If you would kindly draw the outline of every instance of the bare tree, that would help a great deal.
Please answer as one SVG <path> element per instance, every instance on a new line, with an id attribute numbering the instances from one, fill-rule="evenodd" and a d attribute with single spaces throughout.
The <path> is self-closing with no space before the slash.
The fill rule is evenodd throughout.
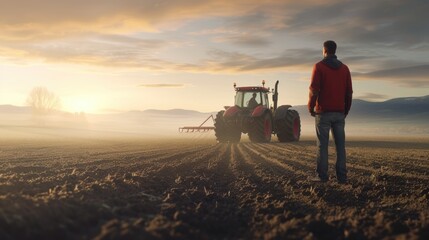
<path id="1" fill-rule="evenodd" d="M 59 97 L 54 94 L 54 93 L 47 90 L 47 88 L 43 87 L 37 87 L 33 88 L 29 95 L 27 99 L 27 104 L 32 107 L 33 113 L 39 115 L 45 115 L 50 113 L 55 110 L 58 110 L 60 107 L 60 101 Z"/>

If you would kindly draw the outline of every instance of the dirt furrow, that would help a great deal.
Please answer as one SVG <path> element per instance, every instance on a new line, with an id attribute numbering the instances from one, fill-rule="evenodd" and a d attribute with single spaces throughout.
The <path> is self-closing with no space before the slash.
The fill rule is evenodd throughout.
<path id="1" fill-rule="evenodd" d="M 277 148 L 275 149 L 270 145 L 258 144 L 254 144 L 249 150 L 258 154 L 260 154 L 265 158 L 270 159 L 274 162 L 290 166 L 295 171 L 308 172 L 304 175 L 308 175 L 308 173 L 313 173 L 315 168 L 315 162 L 310 162 L 308 158 L 302 157 L 299 151 L 294 152 L 292 151 L 283 152 L 282 149 Z"/>
<path id="2" fill-rule="evenodd" d="M 297 221 L 297 218 L 303 218 L 307 216 L 311 216 L 317 213 L 314 202 L 308 197 L 311 193 L 300 186 L 300 180 L 301 176 L 297 175 L 292 171 L 283 165 L 267 160 L 256 152 L 249 151 L 251 144 L 240 144 L 237 149 L 239 162 L 246 167 L 245 173 L 249 173 L 249 169 L 253 169 L 253 175 L 248 180 L 255 190 L 252 192 L 254 196 L 250 196 L 250 199 L 257 199 L 253 202 L 254 206 L 254 230 L 256 238 L 267 238 L 269 239 L 273 236 L 280 237 L 293 236 L 292 238 L 304 238 L 308 233 L 303 226 L 305 221 Z M 262 236 L 257 234 L 261 232 L 265 233 Z"/>
<path id="3" fill-rule="evenodd" d="M 211 155 L 203 155 L 203 151 L 199 155 L 206 160 L 199 162 L 202 163 L 194 167 L 195 172 L 191 173 L 182 172 L 184 169 L 176 171 L 180 174 L 180 178 L 176 178 L 176 186 L 166 191 L 167 196 L 164 201 L 167 205 L 163 209 L 161 213 L 171 222 L 183 221 L 187 223 L 186 226 L 181 226 L 188 231 L 191 229 L 200 229 L 201 231 L 192 232 L 191 236 L 201 239 L 216 237 L 220 239 L 229 238 L 236 238 L 246 233 L 247 215 L 241 211 L 236 198 L 241 195 L 231 186 L 237 181 L 231 171 L 229 161 L 232 146 L 225 144 L 217 145 L 217 154 Z M 169 237 L 168 233 L 163 233 L 162 237 Z M 200 216 L 204 216 L 202 220 Z"/>
<path id="4" fill-rule="evenodd" d="M 382 168 L 386 169 L 390 169 L 394 172 L 405 172 L 411 175 L 427 175 L 429 172 L 429 160 L 424 161 L 417 161 L 418 158 L 412 158 L 408 156 L 399 157 L 398 158 L 399 154 L 394 154 L 393 157 L 385 156 L 387 152 L 383 151 L 382 153 L 368 152 L 362 152 L 356 153 L 352 151 L 349 151 L 351 156 L 349 161 L 353 164 L 372 167 L 376 170 Z M 418 151 L 416 155 L 424 155 L 422 154 L 418 154 Z M 401 158 L 401 161 L 396 159 Z M 427 158 L 429 159 L 429 154 Z"/>
<path id="5" fill-rule="evenodd" d="M 153 166 L 153 161 L 162 162 L 174 161 L 177 158 L 183 157 L 201 151 L 201 149 L 206 150 L 211 148 L 209 145 L 202 148 L 189 148 L 178 153 L 165 152 L 161 151 L 157 154 L 153 155 L 153 159 L 138 159 L 128 158 L 126 154 L 122 155 L 107 155 L 106 159 L 95 161 L 85 162 L 81 164 L 68 164 L 69 159 L 65 158 L 54 160 L 46 160 L 41 162 L 37 162 L 35 167 L 31 161 L 26 161 L 25 165 L 21 165 L 14 167 L 10 167 L 2 172 L 2 176 L 7 180 L 6 184 L 0 185 L 0 192 L 8 192 L 12 186 L 17 191 L 26 190 L 22 193 L 29 194 L 43 192 L 47 192 L 59 184 L 64 184 L 73 187 L 82 181 L 87 182 L 95 182 L 97 178 L 103 178 L 129 174 L 132 169 L 140 171 L 147 166 Z M 62 161 L 62 167 L 47 167 L 58 161 Z M 126 159 L 125 164 L 118 164 L 116 159 Z M 39 177 L 43 174 L 43 178 Z"/>

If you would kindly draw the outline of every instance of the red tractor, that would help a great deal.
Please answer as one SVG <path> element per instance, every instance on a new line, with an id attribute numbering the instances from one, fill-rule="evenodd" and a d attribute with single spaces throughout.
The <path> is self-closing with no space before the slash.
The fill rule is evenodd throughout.
<path id="1" fill-rule="evenodd" d="M 279 81 L 276 82 L 272 97 L 274 106 L 270 108 L 269 99 L 270 88 L 265 88 L 265 81 L 263 81 L 263 86 L 239 87 L 234 86 L 236 93 L 234 106 L 229 107 L 225 107 L 225 110 L 219 111 L 216 116 L 214 125 L 215 129 L 215 135 L 218 142 L 223 143 L 227 142 L 236 143 L 240 141 L 242 133 L 247 133 L 252 142 L 271 142 L 271 134 L 276 134 L 280 142 L 285 142 L 298 141 L 300 137 L 301 127 L 300 117 L 297 111 L 290 109 L 292 105 L 284 105 L 277 107 L 278 93 L 278 85 Z"/>

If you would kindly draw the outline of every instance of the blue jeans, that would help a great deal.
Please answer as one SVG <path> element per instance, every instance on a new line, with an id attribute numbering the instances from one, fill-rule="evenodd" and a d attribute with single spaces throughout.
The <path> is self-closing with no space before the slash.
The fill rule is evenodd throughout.
<path id="1" fill-rule="evenodd" d="M 346 157 L 345 144 L 345 117 L 344 113 L 336 112 L 327 112 L 315 116 L 316 122 L 317 144 L 318 149 L 317 154 L 317 166 L 316 171 L 320 179 L 324 180 L 328 180 L 328 153 L 329 135 L 331 129 L 335 143 L 337 157 L 336 164 L 336 175 L 338 181 L 347 181 Z"/>

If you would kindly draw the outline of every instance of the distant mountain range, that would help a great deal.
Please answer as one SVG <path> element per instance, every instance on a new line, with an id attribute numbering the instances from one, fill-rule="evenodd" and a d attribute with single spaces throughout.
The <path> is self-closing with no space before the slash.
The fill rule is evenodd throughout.
<path id="1" fill-rule="evenodd" d="M 9 113 L 20 114 L 24 114 L 31 113 L 31 108 L 29 107 L 23 107 L 11 105 L 0 105 L 0 113 L 5 113 L 3 114 Z"/>
<path id="2" fill-rule="evenodd" d="M 429 94 L 428 96 L 418 97 L 397 98 L 388 100 L 383 102 L 373 102 L 357 99 L 353 99 L 351 111 L 348 117 L 348 121 L 355 122 L 359 122 L 366 121 L 370 122 L 377 121 L 402 122 L 421 123 L 425 123 L 429 125 Z M 306 104 L 294 107 L 300 114 L 302 120 L 307 120 L 311 118 L 308 112 Z"/>
<path id="3" fill-rule="evenodd" d="M 180 115 L 184 116 L 195 115 L 208 114 L 192 110 L 178 109 L 162 110 L 150 109 L 149 109 L 147 110 L 142 111 L 142 113 L 150 115 Z"/>
<path id="4" fill-rule="evenodd" d="M 360 115 L 368 115 L 381 117 L 392 118 L 402 117 L 409 118 L 413 116 L 428 117 L 429 115 L 429 95 L 424 97 L 419 97 L 399 98 L 393 99 L 383 102 L 378 102 L 374 103 L 361 100 L 357 100 L 354 102 L 352 112 L 353 116 Z"/>
<path id="5" fill-rule="evenodd" d="M 349 117 L 354 119 L 369 118 L 381 118 L 395 120 L 393 119 L 424 120 L 425 122 L 429 122 L 429 94 L 428 96 L 418 97 L 395 98 L 382 102 L 371 102 L 354 98 Z M 111 114 L 108 115 L 132 115 L 137 116 L 141 115 L 148 116 L 179 116 L 188 117 L 215 114 L 216 112 L 203 113 L 198 111 L 181 109 L 160 110 L 154 109 L 147 109 L 149 110 L 137 111 L 133 111 Z M 31 107 L 22 107 L 10 105 L 0 105 L 0 114 L 31 114 Z M 307 105 L 298 105 L 292 107 L 300 113 L 302 119 L 310 118 L 307 109 Z"/>
<path id="6" fill-rule="evenodd" d="M 416 97 L 396 98 L 381 102 L 373 102 L 357 99 L 353 100 L 352 108 L 348 117 L 348 121 L 353 122 L 376 122 L 380 121 L 395 122 L 407 122 L 428 124 L 429 128 L 429 94 L 428 96 Z M 196 111 L 180 109 L 162 110 L 152 110 L 138 111 L 138 113 L 147 116 L 189 116 L 189 117 L 193 116 L 198 117 L 203 115 L 207 116 L 211 114 L 215 115 L 217 112 L 204 113 Z M 293 109 L 297 110 L 300 114 L 302 121 L 313 121 L 313 118 L 309 114 L 306 105 L 293 106 Z"/>

